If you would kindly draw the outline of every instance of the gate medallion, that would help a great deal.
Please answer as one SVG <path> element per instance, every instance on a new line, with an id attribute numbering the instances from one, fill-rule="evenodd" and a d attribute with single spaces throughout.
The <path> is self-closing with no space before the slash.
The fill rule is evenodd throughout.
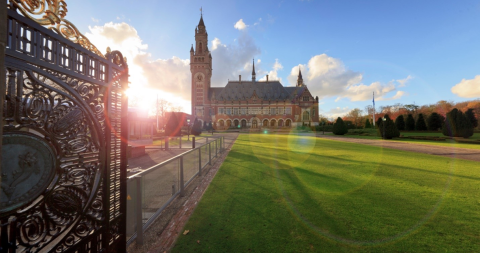
<path id="1" fill-rule="evenodd" d="M 55 158 L 55 154 L 48 144 L 40 138 L 32 134 L 14 133 L 6 133 L 3 135 L 2 158 L 2 166 L 0 200 L 0 214 L 7 212 L 28 203 L 38 197 L 49 185 L 54 177 L 56 165 Z"/>

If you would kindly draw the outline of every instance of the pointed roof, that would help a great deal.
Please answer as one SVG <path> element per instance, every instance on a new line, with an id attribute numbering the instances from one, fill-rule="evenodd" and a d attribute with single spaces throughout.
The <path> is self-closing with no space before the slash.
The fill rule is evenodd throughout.
<path id="1" fill-rule="evenodd" d="M 203 14 L 201 14 L 201 16 L 198 26 L 204 26 L 205 28 L 205 25 L 203 19 Z"/>
<path id="2" fill-rule="evenodd" d="M 193 44 L 192 44 L 190 52 L 194 52 Z"/>
<path id="3" fill-rule="evenodd" d="M 304 79 L 302 77 L 301 70 L 299 67 L 299 73 L 298 78 L 300 79 Z"/>
<path id="4" fill-rule="evenodd" d="M 253 58 L 253 66 L 252 75 L 257 75 L 255 73 L 255 69 L 254 60 Z"/>

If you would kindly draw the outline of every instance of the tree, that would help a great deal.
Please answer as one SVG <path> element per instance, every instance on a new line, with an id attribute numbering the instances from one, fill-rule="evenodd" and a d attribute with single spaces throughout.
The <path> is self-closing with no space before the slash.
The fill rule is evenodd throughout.
<path id="1" fill-rule="evenodd" d="M 348 132 L 347 127 L 343 120 L 339 117 L 338 117 L 336 122 L 334 123 L 333 128 L 333 133 L 336 135 L 343 135 L 347 133 Z"/>
<path id="2" fill-rule="evenodd" d="M 403 115 L 399 115 L 396 119 L 395 121 L 395 125 L 399 131 L 405 130 L 405 122 L 404 117 Z"/>
<path id="3" fill-rule="evenodd" d="M 369 129 L 373 127 L 372 126 L 370 122 L 369 118 L 366 118 L 364 127 L 365 129 Z"/>
<path id="4" fill-rule="evenodd" d="M 465 113 L 465 115 L 467 118 L 471 123 L 473 127 L 474 128 L 478 127 L 478 121 L 477 119 L 473 108 L 469 108 Z"/>
<path id="5" fill-rule="evenodd" d="M 384 122 L 383 119 L 377 130 L 380 136 L 385 139 L 390 139 L 401 136 L 400 135 L 400 133 L 395 124 L 390 118 L 388 114 L 384 115 L 384 116 L 386 120 Z M 383 126 L 385 123 L 385 129 L 384 126 Z M 385 132 L 385 136 L 384 134 Z"/>
<path id="6" fill-rule="evenodd" d="M 416 130 L 415 129 L 415 121 L 412 114 L 408 114 L 406 121 L 405 128 L 405 130 L 410 131 Z"/>
<path id="7" fill-rule="evenodd" d="M 461 111 L 455 108 L 448 112 L 442 131 L 444 135 L 452 137 L 462 137 L 467 138 L 473 135 L 473 126 L 470 120 Z"/>
<path id="8" fill-rule="evenodd" d="M 158 115 L 157 122 L 157 128 L 159 129 L 163 128 L 163 127 L 165 124 L 164 119 L 165 121 L 165 114 L 170 107 L 171 105 L 171 103 L 163 99 L 158 99 L 156 105 L 156 109 L 155 113 L 157 117 Z M 159 118 L 162 119 L 163 122 L 158 122 L 160 121 Z"/>
<path id="9" fill-rule="evenodd" d="M 434 112 L 428 116 L 427 119 L 427 129 L 430 131 L 436 131 L 441 128 L 442 128 L 442 125 L 445 120 L 444 117 L 439 114 L 435 112 Z"/>
<path id="10" fill-rule="evenodd" d="M 348 118 L 352 121 L 355 126 L 356 127 L 361 125 L 360 119 L 361 119 L 363 112 L 363 111 L 358 108 L 356 108 L 352 110 L 345 116 Z"/>
<path id="11" fill-rule="evenodd" d="M 201 121 L 200 121 L 196 119 L 195 120 L 191 130 L 191 134 L 196 135 L 194 136 L 199 136 L 202 132 L 202 125 Z"/>
<path id="12" fill-rule="evenodd" d="M 379 128 L 382 123 L 382 117 L 378 117 L 376 123 L 375 127 L 376 125 L 376 128 Z"/>
<path id="13" fill-rule="evenodd" d="M 422 113 L 421 112 L 418 116 L 417 121 L 415 125 L 416 130 L 419 131 L 425 131 L 427 130 L 427 126 L 425 122 L 425 120 Z"/>
<path id="14" fill-rule="evenodd" d="M 181 134 L 181 126 L 174 112 L 172 112 L 170 117 L 166 125 L 165 133 L 169 136 L 180 136 Z"/>

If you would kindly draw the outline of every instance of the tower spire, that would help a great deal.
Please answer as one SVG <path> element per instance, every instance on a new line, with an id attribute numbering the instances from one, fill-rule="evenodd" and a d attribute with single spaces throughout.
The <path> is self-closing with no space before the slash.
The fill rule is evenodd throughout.
<path id="1" fill-rule="evenodd" d="M 255 69 L 254 60 L 253 58 L 253 62 L 252 77 L 252 81 L 255 82 L 256 80 L 256 76 Z"/>
<path id="2" fill-rule="evenodd" d="M 297 80 L 297 87 L 300 87 L 304 85 L 303 81 L 303 77 L 302 76 L 300 66 L 299 68 L 299 72 Z"/>

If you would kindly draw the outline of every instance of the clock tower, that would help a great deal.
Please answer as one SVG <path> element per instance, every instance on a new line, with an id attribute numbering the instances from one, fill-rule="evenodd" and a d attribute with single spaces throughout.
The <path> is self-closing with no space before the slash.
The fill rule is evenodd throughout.
<path id="1" fill-rule="evenodd" d="M 210 111 L 210 104 L 208 96 L 209 90 L 211 86 L 212 64 L 212 58 L 211 53 L 208 48 L 208 34 L 203 20 L 203 16 L 202 14 L 198 25 L 195 29 L 195 47 L 192 45 L 190 52 L 190 69 L 192 74 L 191 78 L 192 88 L 191 100 L 192 106 L 192 115 L 205 122 L 210 120 L 209 109 Z"/>

